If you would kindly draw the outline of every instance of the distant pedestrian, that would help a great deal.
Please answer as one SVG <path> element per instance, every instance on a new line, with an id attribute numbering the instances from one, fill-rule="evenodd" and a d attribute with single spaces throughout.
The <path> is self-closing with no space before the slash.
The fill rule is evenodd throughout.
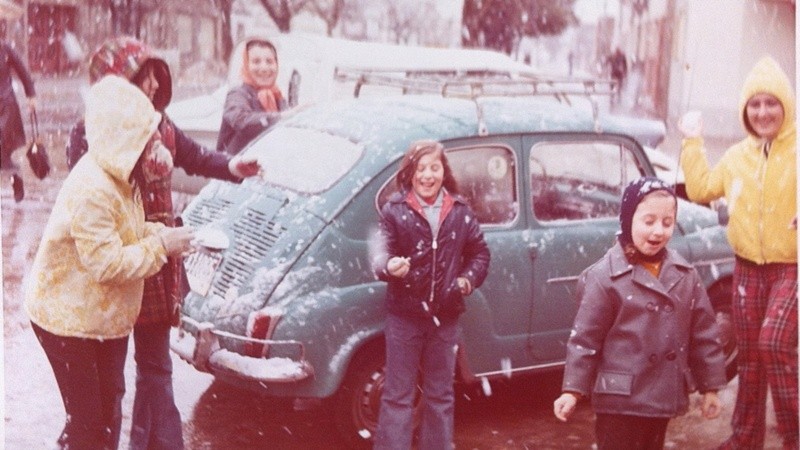
<path id="1" fill-rule="evenodd" d="M 643 177 L 629 184 L 623 193 L 620 215 L 621 232 L 617 243 L 596 263 L 583 271 L 578 282 L 579 308 L 567 346 L 567 356 L 561 396 L 554 402 L 554 413 L 561 421 L 567 421 L 581 398 L 590 397 L 596 416 L 596 437 L 598 450 L 653 450 L 662 448 L 668 423 L 671 418 L 686 413 L 689 407 L 689 393 L 697 389 L 703 394 L 702 415 L 710 419 L 718 416 L 722 407 L 716 391 L 726 385 L 723 354 L 714 312 L 699 276 L 693 267 L 675 251 L 667 248 L 676 224 L 677 202 L 675 194 L 665 182 L 653 177 Z"/>
<path id="2" fill-rule="evenodd" d="M 611 78 L 616 82 L 616 101 L 620 102 L 621 94 L 625 85 L 625 81 L 628 73 L 628 69 L 627 58 L 620 48 L 616 47 L 615 51 L 608 57 L 608 63 L 610 70 Z"/>
<path id="3" fill-rule="evenodd" d="M 18 173 L 19 167 L 12 159 L 13 152 L 26 145 L 26 139 L 21 114 L 12 85 L 12 70 L 22 83 L 27 100 L 27 106 L 30 113 L 35 112 L 36 102 L 36 94 L 33 79 L 18 55 L 7 42 L 3 41 L 0 44 L 0 107 L 0 159 L 0 169 L 13 171 L 13 187 L 16 201 L 21 201 L 24 196 L 23 183 Z"/>
<path id="4" fill-rule="evenodd" d="M 732 423 L 733 434 L 721 449 L 763 449 L 765 434 L 765 405 L 768 388 L 771 392 L 779 432 L 785 449 L 798 449 L 798 412 L 797 207 L 796 106 L 792 83 L 777 63 L 769 56 L 758 61 L 746 78 L 741 93 L 738 113 L 748 137 L 730 147 L 714 167 L 710 168 L 703 149 L 702 120 L 696 113 L 686 113 L 678 125 L 684 136 L 681 159 L 688 196 L 691 200 L 706 203 L 725 196 L 729 216 L 727 237 L 736 255 L 733 284 L 733 316 L 737 334 L 739 387 Z"/>
<path id="5" fill-rule="evenodd" d="M 121 77 L 106 76 L 90 88 L 85 115 L 89 151 L 68 175 L 59 191 L 28 277 L 24 304 L 34 331 L 48 358 L 58 385 L 66 414 L 66 422 L 58 440 L 59 448 L 87 450 L 117 449 L 122 418 L 121 403 L 125 390 L 124 369 L 128 338 L 139 313 L 145 278 L 156 274 L 169 257 L 191 250 L 192 230 L 185 227 L 170 227 L 145 221 L 141 187 L 163 168 L 163 148 L 157 128 L 161 118 L 143 92 Z"/>
<path id="6" fill-rule="evenodd" d="M 380 222 L 382 236 L 386 243 L 386 253 L 377 258 L 375 268 L 378 278 L 387 282 L 386 305 L 388 311 L 385 324 L 386 348 L 386 380 L 384 384 L 375 445 L 376 449 L 411 449 L 414 423 L 414 405 L 418 382 L 421 386 L 422 411 L 417 448 L 421 450 L 452 449 L 454 397 L 453 387 L 458 339 L 460 332 L 458 317 L 465 311 L 464 299 L 482 284 L 488 272 L 490 253 L 475 215 L 465 201 L 457 195 L 457 188 L 442 145 L 435 141 L 418 141 L 411 145 L 401 162 L 396 178 L 400 192 L 393 195 L 382 208 Z"/>
<path id="7" fill-rule="evenodd" d="M 217 150 L 236 155 L 254 138 L 281 118 L 281 112 L 289 107 L 276 82 L 279 68 L 276 48 L 269 40 L 259 38 L 247 39 L 243 49 L 241 75 L 242 84 L 234 87 L 228 92 L 224 106 L 223 116 L 217 143 Z"/>

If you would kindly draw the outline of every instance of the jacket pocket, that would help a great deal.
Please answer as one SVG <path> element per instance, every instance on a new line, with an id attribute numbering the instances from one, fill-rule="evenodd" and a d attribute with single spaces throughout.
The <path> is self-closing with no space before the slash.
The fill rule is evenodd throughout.
<path id="1" fill-rule="evenodd" d="M 611 394 L 631 396 L 633 375 L 629 373 L 620 373 L 616 372 L 600 371 L 598 374 L 594 388 L 594 392 L 602 394 Z"/>

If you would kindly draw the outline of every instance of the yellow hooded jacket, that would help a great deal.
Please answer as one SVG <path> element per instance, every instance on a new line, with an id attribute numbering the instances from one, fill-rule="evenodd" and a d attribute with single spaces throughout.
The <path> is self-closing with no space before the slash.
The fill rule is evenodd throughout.
<path id="1" fill-rule="evenodd" d="M 710 170 L 703 148 L 703 139 L 699 137 L 683 139 L 681 165 L 685 174 L 687 193 L 692 201 L 707 202 L 725 196 L 730 218 L 727 233 L 728 239 L 736 255 L 758 264 L 773 263 L 797 263 L 797 230 L 791 225 L 797 214 L 796 199 L 797 174 L 796 167 L 796 149 L 795 98 L 790 81 L 784 72 L 771 57 L 763 57 L 754 67 L 748 75 L 743 86 L 739 107 L 742 123 L 749 136 L 728 149 L 715 167 Z M 747 119 L 745 107 L 748 100 L 757 93 L 768 93 L 777 97 L 783 106 L 784 120 L 777 136 L 772 142 L 767 156 L 763 150 L 765 140 L 755 135 Z"/>
<path id="2" fill-rule="evenodd" d="M 47 331 L 60 336 L 100 339 L 120 338 L 130 334 L 140 310 L 144 279 L 156 273 L 166 261 L 165 250 L 157 233 L 164 225 L 146 222 L 140 196 L 130 181 L 130 175 L 160 120 L 160 116 L 141 90 L 126 80 L 116 76 L 107 76 L 91 86 L 87 100 L 85 118 L 89 157 L 82 158 L 63 183 L 48 221 L 29 276 L 26 281 L 25 308 L 32 321 Z"/>

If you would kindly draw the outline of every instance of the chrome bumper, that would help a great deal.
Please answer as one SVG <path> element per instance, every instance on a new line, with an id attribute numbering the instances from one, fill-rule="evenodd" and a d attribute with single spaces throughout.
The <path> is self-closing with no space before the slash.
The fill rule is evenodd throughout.
<path id="1" fill-rule="evenodd" d="M 213 324 L 206 322 L 201 323 L 184 316 L 176 334 L 171 335 L 170 347 L 179 357 L 201 371 L 213 373 L 223 373 L 245 379 L 262 382 L 279 383 L 296 382 L 313 376 L 313 368 L 305 358 L 304 346 L 301 342 L 289 340 L 281 341 L 250 338 L 215 329 Z M 298 346 L 298 359 L 279 357 L 268 358 L 247 356 L 221 348 L 219 344 L 219 337 L 238 340 L 272 346 Z M 195 333 L 187 330 L 187 324 Z"/>

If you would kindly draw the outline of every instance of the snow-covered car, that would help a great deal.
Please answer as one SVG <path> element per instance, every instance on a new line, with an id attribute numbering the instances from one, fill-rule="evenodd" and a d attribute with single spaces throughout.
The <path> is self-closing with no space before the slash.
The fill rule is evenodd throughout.
<path id="1" fill-rule="evenodd" d="M 362 95 L 374 96 L 393 95 L 403 91 L 404 87 L 384 84 L 380 85 L 364 83 L 362 77 L 366 74 L 385 77 L 412 74 L 451 76 L 456 74 L 490 76 L 511 79 L 523 76 L 536 77 L 542 75 L 532 67 L 519 62 L 502 53 L 479 49 L 436 48 L 396 45 L 373 42 L 363 42 L 299 33 L 269 36 L 276 47 L 280 65 L 276 82 L 292 106 L 305 107 L 309 105 Z M 215 149 L 227 92 L 233 86 L 239 84 L 244 42 L 238 44 L 232 53 L 225 82 L 211 93 L 174 102 L 165 111 L 179 128 L 195 140 L 209 148 Z M 180 167 L 173 175 L 174 202 L 178 212 L 208 182 L 209 178 L 187 175 Z"/>
<path id="2" fill-rule="evenodd" d="M 456 378 L 459 383 L 491 385 L 492 380 L 562 368 L 576 308 L 575 287 L 578 275 L 614 244 L 622 190 L 631 179 L 656 173 L 642 143 L 654 145 L 652 121 L 606 116 L 590 109 L 544 99 L 545 81 L 520 79 L 517 84 L 539 86 L 531 95 L 485 95 L 495 83 L 510 89 L 508 81 L 473 80 L 481 89 L 469 95 L 431 85 L 451 83 L 435 77 L 424 81 L 406 77 L 393 81 L 437 93 L 371 97 L 315 104 L 276 124 L 244 150 L 267 168 L 262 179 L 248 179 L 239 185 L 212 180 L 183 212 L 184 223 L 196 227 L 206 247 L 185 262 L 191 291 L 185 298 L 180 329 L 171 347 L 199 370 L 268 396 L 291 398 L 300 403 L 327 402 L 341 431 L 352 447 L 367 446 L 376 426 L 384 374 L 384 283 L 377 280 L 370 265 L 380 208 L 395 188 L 393 177 L 407 145 L 423 137 L 442 141 L 461 191 L 476 212 L 492 254 L 489 278 L 466 301 Z M 670 244 L 697 268 L 718 315 L 729 371 L 735 371 L 736 344 L 730 323 L 731 281 L 734 257 L 714 211 L 680 199 L 676 230 Z M 591 94 L 598 88 L 577 82 L 573 88 Z M 568 90 L 568 83 L 560 81 L 558 89 Z M 660 308 L 653 313 L 667 314 L 670 309 Z"/>

